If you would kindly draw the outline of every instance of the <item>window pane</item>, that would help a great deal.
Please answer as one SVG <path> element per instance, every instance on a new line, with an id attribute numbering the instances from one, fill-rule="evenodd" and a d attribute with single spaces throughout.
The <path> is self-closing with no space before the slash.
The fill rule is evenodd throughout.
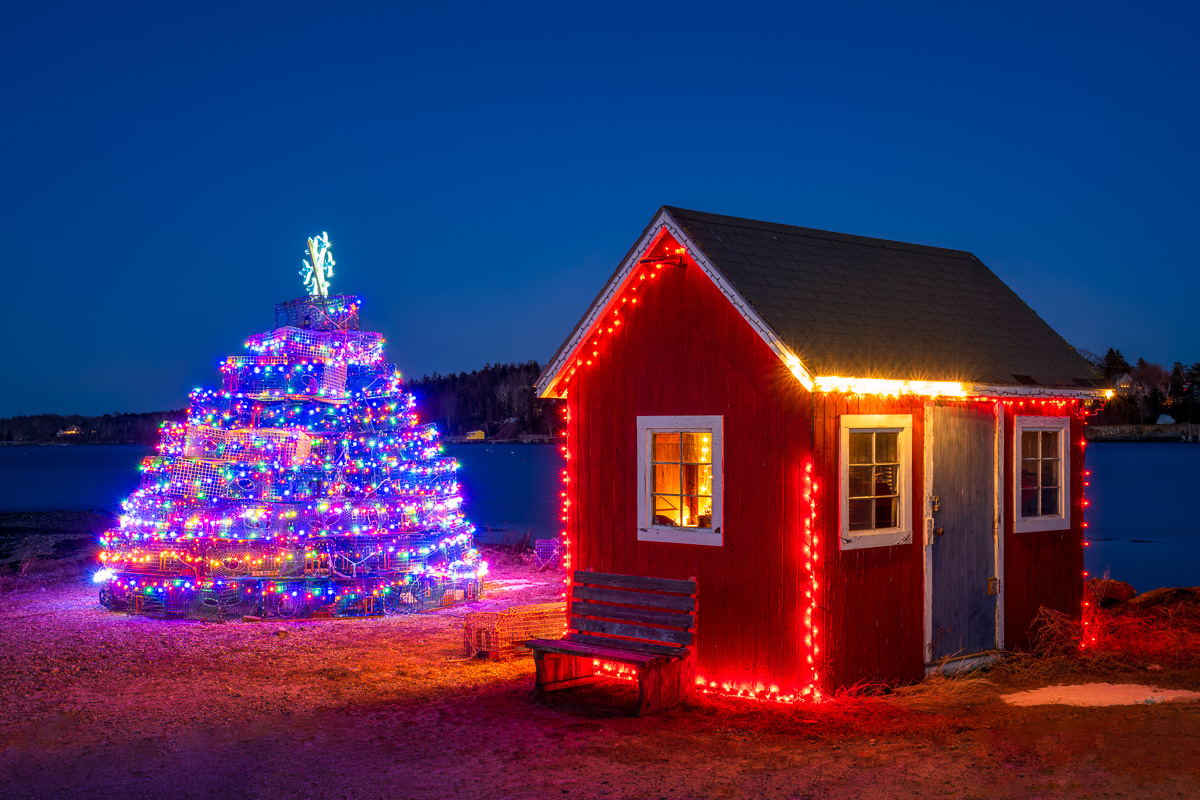
<path id="1" fill-rule="evenodd" d="M 679 493 L 680 467 L 674 464 L 667 465 L 655 465 L 654 470 L 654 483 L 652 489 L 653 493 Z"/>
<path id="2" fill-rule="evenodd" d="M 864 467 L 858 466 L 851 466 L 849 469 L 849 497 L 868 497 L 872 495 L 872 482 L 873 468 L 868 466 Z"/>
<path id="3" fill-rule="evenodd" d="M 868 464 L 872 463 L 872 440 L 873 434 L 869 433 L 857 433 L 851 432 L 849 435 L 849 453 L 850 451 L 849 463 L 854 464 Z"/>
<path id="4" fill-rule="evenodd" d="M 676 433 L 653 433 L 653 462 L 678 462 L 680 451 L 680 435 Z"/>
<path id="5" fill-rule="evenodd" d="M 897 517 L 898 509 L 898 505 L 897 498 L 888 497 L 875 500 L 875 528 L 885 528 L 898 527 Z"/>
<path id="6" fill-rule="evenodd" d="M 661 525 L 678 525 L 680 518 L 680 500 L 679 496 L 661 495 L 654 495 L 654 513 L 652 524 Z"/>
<path id="7" fill-rule="evenodd" d="M 1022 431 L 1022 458 L 1038 458 L 1038 433 L 1035 431 Z"/>
<path id="8" fill-rule="evenodd" d="M 1041 433 L 1041 458 L 1057 458 L 1059 453 L 1058 448 L 1058 443 L 1059 431 L 1045 431 Z"/>
<path id="9" fill-rule="evenodd" d="M 1037 460 L 1027 459 L 1022 461 L 1021 484 L 1022 489 L 1038 487 L 1039 461 Z"/>
<path id="10" fill-rule="evenodd" d="M 1038 516 L 1038 493 L 1036 489 L 1021 489 L 1021 517 L 1027 517 Z"/>
<path id="11" fill-rule="evenodd" d="M 682 510 L 681 525 L 687 527 L 698 527 L 699 505 L 700 498 L 694 496 L 684 496 L 682 499 Z"/>
<path id="12" fill-rule="evenodd" d="M 681 434 L 682 440 L 682 461 L 686 463 L 711 463 L 711 434 L 696 432 L 685 432 Z"/>
<path id="13" fill-rule="evenodd" d="M 877 433 L 875 436 L 875 454 L 874 463 L 881 464 L 898 464 L 898 443 L 899 433 Z"/>
<path id="14" fill-rule="evenodd" d="M 1041 489 L 1041 515 L 1059 515 L 1059 501 L 1060 489 L 1055 488 L 1051 489 Z"/>
<path id="15" fill-rule="evenodd" d="M 705 528 L 712 528 L 712 510 L 713 502 L 711 497 L 701 497 L 697 499 L 697 521 L 698 527 Z"/>
<path id="16" fill-rule="evenodd" d="M 699 467 L 700 483 L 698 494 L 707 497 L 711 497 L 712 493 L 712 487 L 713 467 L 710 465 L 704 465 Z"/>
<path id="17" fill-rule="evenodd" d="M 874 501 L 869 499 L 849 500 L 849 530 L 853 531 L 860 530 L 869 530 L 873 527 L 872 520 L 872 505 Z"/>
<path id="18" fill-rule="evenodd" d="M 681 482 L 680 489 L 681 493 L 694 495 L 700 493 L 700 466 L 696 464 L 684 464 L 679 468 L 681 471 Z"/>
<path id="19" fill-rule="evenodd" d="M 1041 462 L 1041 487 L 1052 487 L 1056 488 L 1060 486 L 1059 479 L 1059 461 L 1056 459 L 1043 459 Z"/>
<path id="20" fill-rule="evenodd" d="M 885 496 L 897 494 L 897 466 L 878 466 L 874 468 L 874 489 L 873 494 L 877 496 Z"/>

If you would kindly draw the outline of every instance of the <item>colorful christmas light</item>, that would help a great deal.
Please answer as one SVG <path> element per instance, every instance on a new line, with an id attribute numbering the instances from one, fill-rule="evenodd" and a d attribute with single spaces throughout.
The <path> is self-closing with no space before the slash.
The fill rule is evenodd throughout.
<path id="1" fill-rule="evenodd" d="M 101 600 L 108 608 L 186 615 L 348 616 L 418 610 L 451 600 L 477 598 L 487 566 L 473 546 L 474 527 L 462 516 L 457 460 L 444 455 L 436 426 L 419 423 L 413 394 L 403 391 L 399 372 L 382 360 L 382 336 L 357 330 L 359 298 L 315 294 L 276 306 L 276 328 L 246 341 L 252 355 L 226 359 L 222 365 L 223 389 L 193 391 L 187 423 L 162 425 L 157 454 L 142 460 L 142 486 L 124 501 L 119 525 L 101 536 Z M 308 282 L 326 290 L 333 263 L 325 236 L 310 241 L 315 268 Z"/>

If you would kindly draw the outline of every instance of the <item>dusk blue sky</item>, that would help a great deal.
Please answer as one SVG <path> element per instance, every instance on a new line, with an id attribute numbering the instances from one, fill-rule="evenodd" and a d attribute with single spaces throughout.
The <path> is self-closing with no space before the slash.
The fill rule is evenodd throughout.
<path id="1" fill-rule="evenodd" d="M 1073 345 L 1100 352 L 1111 346 L 1155 362 L 1200 361 L 1197 309 L 1198 111 L 1195 5 L 953 4 L 906 9 L 900 4 L 550 4 L 426 4 L 416 10 L 393 4 L 27 4 L 7 8 L 1 66 L 5 309 L 0 329 L 10 350 L 0 393 L 0 414 L 142 411 L 182 407 L 192 386 L 217 384 L 219 358 L 242 352 L 245 335 L 271 328 L 273 303 L 304 294 L 299 271 L 306 237 L 327 229 L 338 261 L 333 290 L 364 296 L 363 327 L 384 331 L 392 359 L 407 376 L 475 369 L 489 362 L 548 360 L 660 204 L 973 251 Z"/>

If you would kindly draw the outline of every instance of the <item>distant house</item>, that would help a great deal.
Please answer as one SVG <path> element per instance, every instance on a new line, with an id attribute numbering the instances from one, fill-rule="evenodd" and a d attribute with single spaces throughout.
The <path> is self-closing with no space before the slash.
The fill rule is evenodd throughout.
<path id="1" fill-rule="evenodd" d="M 482 441 L 486 438 L 484 430 L 474 430 L 466 433 L 464 439 L 468 441 Z"/>
<path id="2" fill-rule="evenodd" d="M 631 248 L 539 378 L 539 396 L 566 399 L 564 513 L 568 563 L 574 568 L 666 578 L 698 577 L 697 681 L 759 695 L 805 696 L 865 681 L 910 681 L 940 662 L 971 664 L 1002 649 L 1026 646 L 1029 627 L 1042 605 L 1080 618 L 1083 586 L 1083 404 L 1103 394 L 1090 365 L 974 255 L 964 252 L 663 207 Z"/>
<path id="3" fill-rule="evenodd" d="M 1176 424 L 1175 419 L 1171 415 L 1167 414 L 1160 414 L 1155 424 L 1162 425 L 1171 425 Z"/>
<path id="4" fill-rule="evenodd" d="M 57 431 L 56 436 L 61 437 L 67 437 L 76 436 L 82 433 L 81 429 L 76 424 Z"/>
<path id="5" fill-rule="evenodd" d="M 1134 393 L 1135 382 L 1131 374 L 1127 372 L 1112 377 L 1108 382 L 1115 394 L 1126 396 Z"/>

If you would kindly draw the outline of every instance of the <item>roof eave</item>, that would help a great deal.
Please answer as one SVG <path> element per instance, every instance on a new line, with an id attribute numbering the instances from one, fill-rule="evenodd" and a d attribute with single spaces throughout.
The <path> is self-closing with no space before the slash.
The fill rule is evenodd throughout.
<path id="1" fill-rule="evenodd" d="M 989 397 L 1022 399 L 1026 398 L 1035 399 L 1041 398 L 1052 399 L 1103 399 L 1109 395 L 1105 389 L 1074 387 L 1055 387 L 1032 385 L 974 384 L 964 384 L 967 396 L 974 397 Z"/>

